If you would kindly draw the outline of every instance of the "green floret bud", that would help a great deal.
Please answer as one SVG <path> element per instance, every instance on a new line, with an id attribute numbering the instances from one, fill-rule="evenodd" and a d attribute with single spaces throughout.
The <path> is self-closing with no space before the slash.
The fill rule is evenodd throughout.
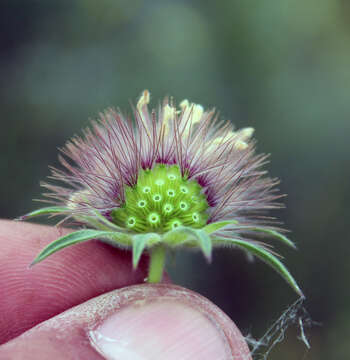
<path id="1" fill-rule="evenodd" d="M 125 201 L 120 208 L 114 209 L 111 214 L 114 223 L 119 226 L 140 233 L 154 232 L 163 233 L 174 229 L 180 226 L 185 226 L 195 228 L 201 228 L 205 226 L 207 222 L 208 216 L 206 212 L 209 206 L 207 202 L 206 197 L 202 192 L 202 187 L 194 180 L 188 180 L 186 176 L 182 176 L 180 169 L 177 165 L 168 166 L 163 164 L 158 164 L 152 169 L 142 170 L 139 174 L 137 184 L 132 187 L 126 187 L 125 192 Z"/>

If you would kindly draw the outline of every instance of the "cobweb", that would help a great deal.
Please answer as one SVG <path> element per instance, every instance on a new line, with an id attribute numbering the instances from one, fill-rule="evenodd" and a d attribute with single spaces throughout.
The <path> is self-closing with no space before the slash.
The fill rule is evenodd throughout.
<path id="1" fill-rule="evenodd" d="M 305 334 L 304 328 L 319 324 L 313 321 L 303 305 L 306 298 L 299 298 L 284 311 L 280 317 L 276 320 L 259 340 L 254 339 L 249 333 L 246 337 L 246 341 L 250 346 L 252 356 L 254 360 L 267 360 L 270 353 L 276 345 L 284 340 L 287 329 L 291 326 L 297 327 L 299 332 L 298 340 L 302 341 L 308 350 L 311 348 L 310 344 Z"/>

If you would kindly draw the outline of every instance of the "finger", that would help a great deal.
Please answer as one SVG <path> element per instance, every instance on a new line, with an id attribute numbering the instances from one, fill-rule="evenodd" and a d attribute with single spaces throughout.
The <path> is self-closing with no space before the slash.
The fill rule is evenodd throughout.
<path id="1" fill-rule="evenodd" d="M 27 330 L 37 324 L 71 307 L 110 290 L 137 283 L 142 283 L 146 275 L 147 260 L 142 259 L 138 271 L 132 271 L 131 259 L 129 252 L 118 250 L 96 241 L 79 244 L 65 249 L 51 256 L 43 262 L 29 269 L 29 265 L 41 249 L 50 242 L 70 231 L 69 230 L 12 221 L 0 221 L 0 287 L 1 291 L 0 302 L 0 343 L 5 342 Z"/>
<path id="2" fill-rule="evenodd" d="M 177 286 L 165 284 L 145 284 L 125 288 L 102 295 L 65 312 L 39 325 L 17 338 L 0 347 L 0 359 L 23 359 L 32 360 L 40 358 L 54 359 L 92 359 L 124 360 L 159 359 L 176 360 L 180 359 L 221 360 L 231 359 L 240 360 L 251 360 L 247 345 L 243 337 L 235 325 L 220 309 L 203 297 L 193 292 Z"/>

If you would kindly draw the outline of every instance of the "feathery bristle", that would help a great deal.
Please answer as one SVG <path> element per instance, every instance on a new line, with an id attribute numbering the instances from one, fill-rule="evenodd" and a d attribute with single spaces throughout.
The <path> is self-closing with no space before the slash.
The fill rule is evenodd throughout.
<path id="1" fill-rule="evenodd" d="M 209 205 L 208 212 L 208 223 L 230 219 L 239 219 L 250 225 L 263 223 L 260 216 L 265 210 L 281 207 L 276 201 L 280 196 L 275 193 L 276 181 L 265 176 L 265 172 L 261 167 L 266 163 L 267 155 L 255 155 L 254 143 L 251 139 L 253 128 L 245 128 L 235 132 L 231 123 L 222 123 L 217 118 L 214 111 L 204 111 L 201 105 L 190 103 L 186 100 L 182 101 L 178 110 L 166 100 L 159 108 L 157 113 L 148 109 L 150 95 L 148 91 L 144 91 L 134 110 L 134 118 L 127 118 L 121 112 L 111 109 L 100 115 L 100 121 L 92 123 L 92 127 L 84 131 L 84 136 L 72 138 L 61 151 L 64 156 L 60 156 L 60 161 L 65 170 L 52 169 L 52 178 L 65 183 L 69 188 L 47 184 L 43 185 L 52 192 L 46 196 L 69 205 L 72 212 L 76 214 L 88 213 L 91 207 L 106 215 L 114 209 L 122 206 L 125 200 L 125 189 L 136 185 L 141 170 L 152 169 L 157 164 L 178 165 L 183 176 L 196 181 L 200 185 Z"/>

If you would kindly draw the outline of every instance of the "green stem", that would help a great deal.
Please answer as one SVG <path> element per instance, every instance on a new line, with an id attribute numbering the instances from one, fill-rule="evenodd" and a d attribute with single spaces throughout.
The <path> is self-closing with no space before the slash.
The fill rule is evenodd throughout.
<path id="1" fill-rule="evenodd" d="M 165 259 L 166 251 L 165 247 L 161 245 L 159 245 L 154 247 L 151 251 L 150 256 L 150 262 L 149 267 L 148 282 L 151 283 L 157 283 L 161 281 L 163 273 L 165 263 Z"/>

